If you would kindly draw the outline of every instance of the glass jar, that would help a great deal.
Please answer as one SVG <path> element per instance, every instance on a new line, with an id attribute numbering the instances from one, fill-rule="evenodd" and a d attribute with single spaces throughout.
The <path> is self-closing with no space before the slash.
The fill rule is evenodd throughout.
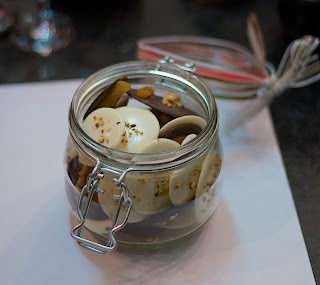
<path id="1" fill-rule="evenodd" d="M 222 157 L 222 151 L 218 135 L 219 120 L 217 107 L 213 95 L 203 82 L 197 78 L 189 67 L 180 67 L 168 62 L 153 62 L 133 61 L 111 66 L 97 72 L 84 81 L 76 91 L 69 109 L 69 136 L 67 140 L 65 155 L 66 179 L 66 192 L 74 215 L 80 220 L 80 224 L 71 231 L 72 236 L 77 239 L 79 244 L 98 253 L 105 253 L 116 248 L 117 244 L 142 248 L 159 248 L 187 236 L 202 226 L 213 214 L 218 204 L 220 193 L 220 177 Z M 180 97 L 182 104 L 208 123 L 196 138 L 187 143 L 169 151 L 145 154 L 129 153 L 105 147 L 89 137 L 81 127 L 85 114 L 94 99 L 110 84 L 125 76 L 133 89 L 149 86 L 154 89 L 156 94 L 163 97 L 171 90 Z M 101 244 L 82 238 L 81 231 L 83 226 L 93 233 L 99 239 L 106 242 Z M 137 105 L 137 100 L 129 98 L 128 106 Z"/>

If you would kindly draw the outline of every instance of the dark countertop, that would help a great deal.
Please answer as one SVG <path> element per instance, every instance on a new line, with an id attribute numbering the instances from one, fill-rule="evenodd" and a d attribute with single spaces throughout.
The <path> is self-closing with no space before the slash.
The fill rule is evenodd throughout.
<path id="1" fill-rule="evenodd" d="M 320 37 L 320 29 L 318 21 L 312 21 L 315 14 L 320 12 L 320 4 L 314 4 L 309 10 L 307 0 L 242 0 L 215 1 L 205 0 L 154 0 L 120 1 L 112 4 L 97 0 L 79 7 L 79 1 L 73 1 L 52 0 L 52 8 L 71 16 L 77 33 L 77 38 L 73 45 L 51 57 L 45 58 L 21 52 L 12 44 L 10 32 L 0 37 L 0 83 L 5 84 L 10 83 L 79 78 L 83 78 L 102 68 L 112 64 L 136 58 L 136 42 L 140 37 L 179 34 L 210 36 L 234 41 L 249 47 L 245 31 L 247 14 L 251 11 L 256 12 L 264 33 L 267 50 L 267 57 L 270 62 L 277 66 L 286 47 L 291 40 L 310 32 Z M 318 224 L 320 217 L 320 127 L 320 82 L 304 88 L 289 90 L 273 101 L 270 108 L 278 140 L 289 180 L 316 282 L 320 284 L 320 228 Z M 9 3 L 20 10 L 34 5 L 35 0 L 24 1 L 24 8 L 18 0 Z M 203 3 L 210 2 L 237 2 L 230 6 L 217 6 Z"/>

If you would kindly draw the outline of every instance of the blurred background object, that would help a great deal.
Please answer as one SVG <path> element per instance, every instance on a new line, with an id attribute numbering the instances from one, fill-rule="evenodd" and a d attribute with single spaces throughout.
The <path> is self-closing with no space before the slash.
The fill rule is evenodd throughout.
<path id="1" fill-rule="evenodd" d="M 234 5 L 237 5 L 238 3 L 246 1 L 247 0 L 194 0 L 195 3 L 202 5 L 222 7 L 230 7 Z"/>
<path id="2" fill-rule="evenodd" d="M 0 35 L 7 32 L 11 30 L 14 24 L 15 20 L 14 10 L 10 7 L 7 2 L 1 1 L 0 4 Z"/>
<path id="3" fill-rule="evenodd" d="M 74 41 L 75 35 L 73 27 L 69 18 L 56 12 L 51 9 L 51 4 L 50 0 L 33 0 L 37 6 L 36 13 L 34 18 L 30 17 L 29 14 L 21 14 L 14 31 L 13 38 L 15 45 L 25 52 L 31 52 L 39 54 L 41 56 L 48 56 L 53 54 L 70 45 Z"/>
<path id="4" fill-rule="evenodd" d="M 307 34 L 309 34 L 320 37 L 320 23 L 319 19 L 320 11 L 320 0 L 278 0 L 279 12 L 280 16 L 284 29 L 284 34 L 287 42 Z"/>

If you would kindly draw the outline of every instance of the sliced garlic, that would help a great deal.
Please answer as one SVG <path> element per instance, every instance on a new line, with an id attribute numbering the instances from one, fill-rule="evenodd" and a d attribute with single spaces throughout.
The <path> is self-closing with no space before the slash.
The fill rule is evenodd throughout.
<path id="1" fill-rule="evenodd" d="M 123 118 L 121 114 L 116 110 L 112 108 L 99 108 L 94 111 L 87 116 L 82 125 L 83 130 L 94 140 L 105 146 L 110 148 L 114 148 L 118 146 L 122 139 L 122 134 L 125 130 L 125 123 Z"/>
<path id="2" fill-rule="evenodd" d="M 182 145 L 186 144 L 198 136 L 195 134 L 191 134 L 189 135 L 182 141 L 181 145 Z"/>
<path id="3" fill-rule="evenodd" d="M 159 138 L 161 139 L 156 139 L 148 142 L 143 145 L 138 149 L 137 153 L 143 154 L 141 153 L 154 153 L 167 151 L 178 147 L 180 146 L 180 144 L 172 140 L 163 138 Z"/>
<path id="4" fill-rule="evenodd" d="M 143 214 L 154 214 L 166 210 L 172 206 L 169 195 L 169 178 L 156 175 L 140 175 L 140 176 L 128 174 L 125 180 L 133 202 L 133 209 L 137 212 Z"/>
<path id="5" fill-rule="evenodd" d="M 124 119 L 125 123 L 125 129 L 122 135 L 121 142 L 117 149 L 118 150 L 131 153 L 136 153 L 139 148 L 144 144 L 157 138 L 159 134 L 160 125 L 157 119 L 153 113 L 147 109 L 135 107 L 130 107 L 126 106 L 115 109 L 120 113 Z"/>
<path id="6" fill-rule="evenodd" d="M 219 175 L 221 168 L 221 156 L 216 153 L 212 153 L 212 152 L 207 155 L 207 156 L 203 163 L 202 168 L 199 179 L 196 192 L 196 198 L 200 197 L 204 193 L 214 184 L 216 180 Z"/>
<path id="7" fill-rule="evenodd" d="M 182 214 L 175 215 L 170 217 L 170 219 L 165 223 L 157 226 L 164 228 L 179 229 L 185 227 L 191 226 L 192 224 L 196 222 L 194 210 L 194 208 L 193 206 L 190 210 Z"/>
<path id="8" fill-rule="evenodd" d="M 201 224 L 207 220 L 213 213 L 217 207 L 219 203 L 221 190 L 221 181 L 218 181 L 207 191 L 201 196 L 195 199 L 194 204 L 194 211 L 195 217 L 197 222 Z"/>
<path id="9" fill-rule="evenodd" d="M 112 227 L 112 221 L 111 219 L 103 220 L 93 220 L 86 218 L 85 222 L 85 226 L 91 230 L 92 231 L 101 234 L 105 234 L 110 233 L 110 231 Z"/>
<path id="10" fill-rule="evenodd" d="M 195 196 L 195 215 L 197 222 L 201 223 L 207 220 L 212 214 L 216 208 L 218 204 L 219 200 L 219 193 L 221 188 L 220 182 L 217 183 L 216 181 L 220 173 L 221 167 L 221 157 L 218 153 L 210 152 L 206 158 L 203 163 L 202 168 L 199 179 Z"/>
<path id="11" fill-rule="evenodd" d="M 186 116 L 182 116 L 170 121 L 161 128 L 159 134 L 160 136 L 165 132 L 178 125 L 185 124 L 194 124 L 199 126 L 203 129 L 204 129 L 207 123 L 206 122 L 204 119 L 198 116 L 192 115 L 188 115 Z"/>
<path id="12" fill-rule="evenodd" d="M 114 199 L 114 195 L 120 195 L 121 191 L 117 189 L 116 184 L 112 181 L 115 176 L 108 174 L 104 174 L 104 178 L 100 180 L 99 188 L 105 192 L 102 194 L 98 193 L 99 202 L 104 212 L 112 219 L 113 219 L 117 209 L 118 201 L 117 199 Z M 141 214 L 132 209 L 129 216 L 128 223 L 133 223 L 138 222 L 146 218 L 146 215 Z M 124 204 L 120 211 L 118 219 L 119 223 L 123 220 L 126 214 L 127 208 Z M 129 197 L 133 200 L 131 193 L 129 191 Z M 130 189 L 132 188 L 130 184 Z"/>
<path id="13" fill-rule="evenodd" d="M 201 170 L 201 163 L 196 166 L 189 168 L 184 171 L 179 173 L 175 172 L 170 178 L 169 185 L 169 194 L 171 201 L 174 205 L 180 205 L 185 203 L 192 199 L 195 195 L 200 174 Z"/>

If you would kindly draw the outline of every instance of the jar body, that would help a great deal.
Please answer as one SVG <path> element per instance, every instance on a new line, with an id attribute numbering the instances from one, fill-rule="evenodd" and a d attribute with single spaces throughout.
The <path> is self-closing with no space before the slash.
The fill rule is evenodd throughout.
<path id="1" fill-rule="evenodd" d="M 156 174 L 146 174 L 128 175 L 126 182 L 129 192 L 129 196 L 133 202 L 133 207 L 127 225 L 116 234 L 116 239 L 119 243 L 142 245 L 163 244 L 188 235 L 203 225 L 213 214 L 219 202 L 221 189 L 221 179 L 220 175 L 222 153 L 219 139 L 208 153 L 206 157 L 190 163 L 180 169 Z M 112 197 L 120 193 L 112 179 L 116 176 L 105 174 L 98 187 L 103 190 L 104 194 L 95 193 L 86 218 L 85 227 L 103 239 L 108 239 L 117 205 L 117 200 Z M 72 146 L 72 141 L 68 138 L 68 150 L 66 154 L 66 169 L 67 173 L 65 181 L 67 195 L 73 214 L 77 217 L 77 205 L 81 191 L 86 182 L 87 177 L 93 169 L 92 164 L 85 163 L 81 157 Z M 181 204 L 174 205 L 170 198 L 170 187 L 177 191 L 183 187 L 191 188 L 189 194 Z M 122 220 L 127 209 L 123 206 L 118 219 Z M 147 197 L 139 195 L 139 192 L 145 193 L 149 190 Z M 79 173 L 72 173 L 73 169 L 78 169 Z"/>
<path id="2" fill-rule="evenodd" d="M 172 90 L 180 95 L 184 103 L 192 108 L 208 122 L 206 134 L 199 137 L 199 141 L 184 148 L 163 156 L 138 156 L 121 153 L 108 149 L 99 150 L 97 154 L 105 167 L 109 167 L 122 172 L 129 168 L 136 170 L 126 174 L 124 181 L 128 189 L 129 195 L 133 205 L 126 226 L 115 234 L 115 238 L 120 245 L 131 245 L 143 247 L 159 247 L 186 236 L 198 229 L 209 219 L 214 212 L 219 202 L 221 185 L 222 148 L 217 133 L 218 117 L 212 120 L 211 116 L 217 116 L 217 110 L 209 110 L 213 107 L 206 101 L 206 97 L 200 98 L 192 88 L 180 88 L 186 83 L 180 84 L 180 79 L 174 78 L 168 78 L 162 73 L 155 75 L 153 71 L 154 62 L 143 70 L 152 70 L 151 74 L 139 71 L 138 63 L 134 63 L 134 71 L 125 74 L 133 87 L 138 88 L 145 85 L 151 86 L 160 94 Z M 65 159 L 66 177 L 65 181 L 67 196 L 74 214 L 78 218 L 77 206 L 81 191 L 86 184 L 88 175 L 92 172 L 95 165 L 92 153 L 96 150 L 90 145 L 80 146 L 88 138 L 83 138 L 83 133 L 74 134 L 78 131 L 71 130 L 66 144 Z M 122 194 L 114 181 L 119 177 L 105 172 L 98 186 L 104 193 L 95 192 L 87 213 L 84 226 L 99 238 L 108 240 L 118 202 L 117 195 Z M 90 89 L 96 82 L 100 82 L 99 90 L 115 79 L 123 75 L 111 70 L 106 74 L 102 71 L 97 77 L 89 78 L 78 90 L 79 97 L 75 105 L 70 107 L 74 112 L 80 114 L 82 109 L 78 105 L 84 104 L 85 100 L 79 100 L 84 93 L 88 93 L 86 97 L 88 102 L 99 93 L 96 89 Z M 119 223 L 123 220 L 128 208 L 123 204 L 118 217 Z M 82 115 L 68 118 L 81 124 Z M 130 97 L 128 104 L 132 106 L 138 103 Z M 173 69 L 180 76 L 185 74 Z M 126 67 L 119 66 L 121 70 L 126 70 Z M 117 74 L 114 78 L 110 73 Z M 158 80 L 164 76 L 164 80 Z"/>

